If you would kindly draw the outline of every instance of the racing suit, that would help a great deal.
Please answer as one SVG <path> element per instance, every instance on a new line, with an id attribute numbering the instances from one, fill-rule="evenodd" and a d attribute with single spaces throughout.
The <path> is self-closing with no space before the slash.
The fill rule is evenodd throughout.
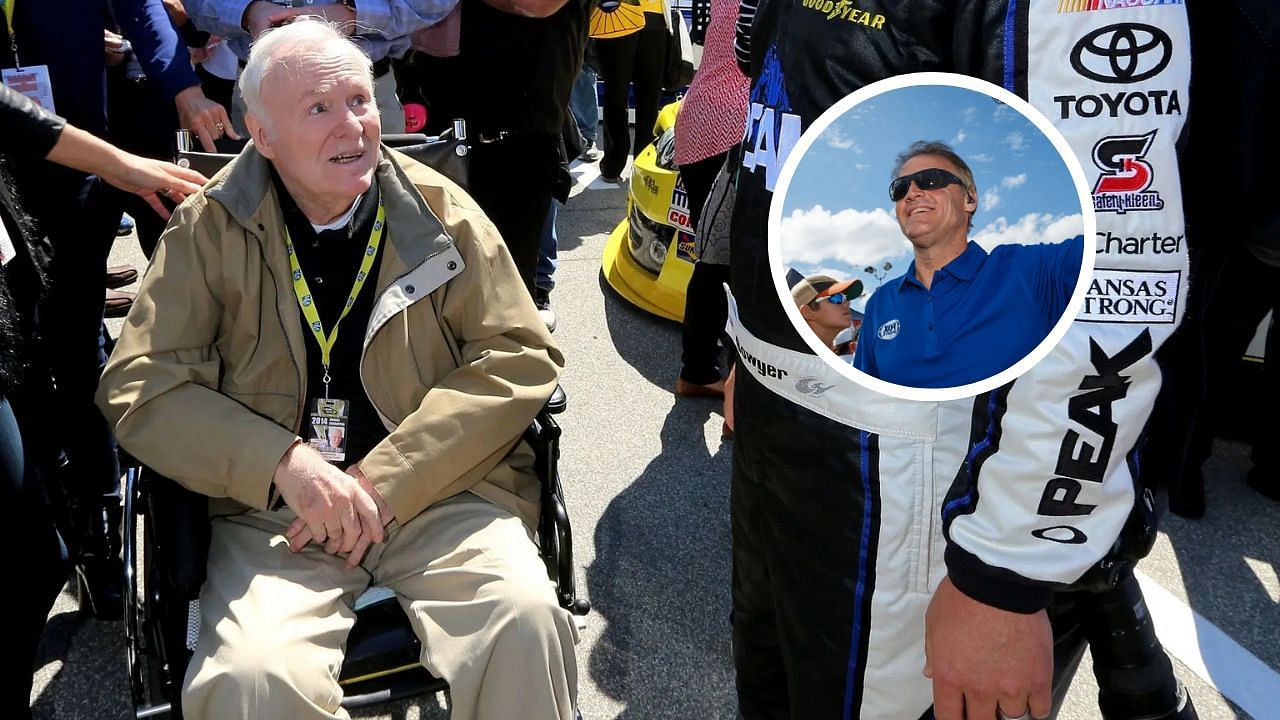
<path id="1" fill-rule="evenodd" d="M 1188 107 L 1188 29 L 1182 0 L 912 0 L 762 0 L 742 49 L 749 49 L 751 92 L 733 222 L 731 333 L 739 349 L 733 477 L 734 647 L 741 710 L 745 718 L 927 718 L 933 692 L 924 676 L 924 611 L 944 574 L 970 598 L 1017 613 L 1049 607 L 1054 591 L 1075 583 L 1111 551 L 1134 506 L 1139 440 L 1161 380 L 1152 355 L 1181 319 L 1187 267 L 1175 147 Z M 766 248 L 769 205 L 784 161 L 804 129 L 837 100 L 874 80 L 913 71 L 952 71 L 985 79 L 1024 97 L 1062 131 L 1084 169 L 1098 215 L 1096 268 L 1086 303 L 1065 337 L 1042 362 L 1015 381 L 978 398 L 942 403 L 906 402 L 856 387 L 810 353 L 783 311 Z"/>

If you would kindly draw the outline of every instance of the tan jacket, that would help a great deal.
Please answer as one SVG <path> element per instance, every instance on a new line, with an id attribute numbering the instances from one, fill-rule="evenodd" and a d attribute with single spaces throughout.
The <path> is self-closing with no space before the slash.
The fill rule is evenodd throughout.
<path id="1" fill-rule="evenodd" d="M 358 463 L 402 524 L 441 499 L 469 490 L 512 511 L 534 528 L 539 493 L 530 450 L 519 437 L 555 388 L 563 359 L 538 315 L 494 226 L 465 192 L 433 170 L 385 147 L 376 173 L 387 221 L 376 301 L 365 336 L 360 373 L 365 390 L 391 434 Z M 251 146 L 175 212 L 148 270 L 100 384 L 96 400 L 124 448 L 153 470 L 215 500 L 211 510 L 219 514 L 269 506 L 273 471 L 299 433 L 306 390 L 304 331 L 283 238 L 284 221 L 265 159 Z"/>

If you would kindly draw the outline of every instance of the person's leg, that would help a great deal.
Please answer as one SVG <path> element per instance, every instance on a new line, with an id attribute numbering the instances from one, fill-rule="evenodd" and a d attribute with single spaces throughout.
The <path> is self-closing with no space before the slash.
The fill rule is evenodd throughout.
<path id="1" fill-rule="evenodd" d="M 537 268 L 536 287 L 549 292 L 555 287 L 554 274 L 558 266 L 558 238 L 556 226 L 559 202 L 552 200 L 549 205 L 549 209 L 541 233 L 540 247 Z"/>
<path id="2" fill-rule="evenodd" d="M 509 250 L 529 293 L 533 298 L 541 235 L 551 198 L 552 174 L 559 165 L 559 135 L 522 135 L 491 143 L 476 143 L 470 156 L 471 195 L 497 228 Z"/>
<path id="3" fill-rule="evenodd" d="M 59 477 L 69 497 L 75 529 L 63 534 L 72 548 L 89 592 L 88 602 L 94 613 L 105 619 L 117 618 L 121 610 L 121 590 L 119 472 L 113 433 L 94 402 L 99 377 L 106 362 L 103 308 L 106 263 L 120 213 L 96 179 L 76 181 L 62 173 L 50 172 L 53 189 L 43 201 L 47 204 L 39 217 L 52 242 L 55 253 L 50 268 L 51 288 L 42 308 L 41 323 L 47 341 L 50 370 L 57 383 L 51 410 L 60 419 L 58 440 L 69 462 Z"/>
<path id="4" fill-rule="evenodd" d="M 631 146 L 627 106 L 634 61 L 640 33 L 634 33 L 623 37 L 597 41 L 600 64 L 600 73 L 604 80 L 603 119 L 604 138 L 604 155 L 600 162 L 601 175 L 606 178 L 618 178 L 625 168 Z"/>
<path id="5" fill-rule="evenodd" d="M 20 431 L 8 401 L 0 397 L 0 521 L 12 537 L 21 540 L 21 550 L 12 554 L 14 578 L 2 592 L 5 622 L 0 627 L 0 647 L 4 648 L 10 670 L 0 674 L 0 717 L 22 720 L 30 718 L 29 701 L 37 652 L 48 614 L 66 577 L 68 564 L 65 549 L 55 528 L 45 499 L 34 473 L 26 460 Z"/>
<path id="6" fill-rule="evenodd" d="M 665 20 L 657 13 L 645 13 L 646 26 L 637 34 L 638 44 L 631 76 L 634 89 L 635 105 L 635 120 L 632 152 L 635 157 L 654 140 L 653 128 L 658 115 L 662 89 L 662 76 L 666 61 L 667 33 Z"/>
<path id="7" fill-rule="evenodd" d="M 401 134 L 405 132 L 405 116 L 403 106 L 397 95 L 397 87 L 395 73 L 388 71 L 375 80 L 374 87 L 375 100 L 380 112 L 381 122 L 381 130 L 384 135 L 395 134 Z"/>
<path id="8" fill-rule="evenodd" d="M 700 260 L 696 263 L 686 291 L 686 299 L 682 330 L 682 368 L 679 375 L 680 380 L 697 385 L 707 385 L 719 382 L 721 378 L 719 363 L 722 336 L 727 318 L 727 304 L 722 285 L 728 282 L 728 265 L 709 264 Z M 691 227 L 698 228 L 711 187 L 724 163 L 725 152 L 681 167 L 680 173 L 689 201 Z"/>
<path id="9" fill-rule="evenodd" d="M 313 718 L 327 720 L 349 717 L 340 706 L 342 691 L 337 681 L 343 660 L 344 646 L 355 617 L 350 604 L 369 584 L 369 573 L 362 567 L 346 571 L 343 558 L 326 554 L 314 543 L 298 553 L 291 552 L 282 535 L 296 515 L 287 510 L 214 519 L 208 561 L 208 575 L 200 595 L 202 630 L 184 681 L 182 711 L 187 720 L 234 720 L 238 718 Z"/>
<path id="10" fill-rule="evenodd" d="M 719 359 L 722 347 L 720 339 L 724 332 L 727 315 L 727 300 L 722 286 L 729 281 L 729 267 L 700 261 L 696 263 L 686 291 L 686 303 L 682 329 L 682 367 L 678 377 L 685 382 L 697 385 L 710 385 L 722 380 Z"/>
<path id="11" fill-rule="evenodd" d="M 422 643 L 422 664 L 450 684 L 452 720 L 504 720 L 515 718 L 573 720 L 577 692 L 576 629 L 568 612 L 559 606 L 529 529 L 515 515 L 477 496 L 467 493 L 431 507 L 390 537 L 374 571 L 376 583 L 395 589 Z"/>
<path id="12" fill-rule="evenodd" d="M 1277 319 L 1280 315 L 1280 269 L 1268 267 L 1266 271 L 1265 287 L 1270 288 L 1271 296 L 1268 305 L 1273 314 L 1267 332 L 1261 396 L 1264 400 L 1265 408 L 1251 429 L 1252 467 L 1247 478 L 1249 486 L 1273 500 L 1280 501 L 1280 448 L 1276 448 L 1277 426 L 1280 422 L 1271 410 L 1272 405 L 1280 396 L 1280 328 L 1277 324 Z"/>
<path id="13" fill-rule="evenodd" d="M 582 68 L 576 79 L 571 92 L 570 107 L 582 136 L 589 146 L 595 144 L 599 122 L 599 112 L 597 92 L 597 83 L 598 77 L 595 69 L 584 63 Z"/>
<path id="14" fill-rule="evenodd" d="M 1218 427 L 1217 419 L 1224 405 L 1218 389 L 1222 380 L 1240 358 L 1269 307 L 1271 291 L 1268 269 L 1241 246 L 1228 250 L 1211 282 L 1204 286 L 1196 341 L 1192 350 L 1201 353 L 1200 375 L 1189 389 L 1190 412 L 1183 416 L 1187 418 L 1185 436 L 1181 443 L 1175 442 L 1172 446 L 1185 452 L 1173 478 L 1169 493 L 1171 510 L 1184 516 L 1198 517 L 1204 514 L 1204 484 L 1202 466 L 1209 456 Z"/>
<path id="15" fill-rule="evenodd" d="M 557 267 L 558 241 L 556 222 L 558 214 L 558 202 L 552 198 L 541 233 L 541 237 L 534 292 L 534 302 L 540 317 L 550 332 L 554 332 L 558 323 L 557 315 L 551 307 L 549 296 L 555 285 L 554 274 Z"/>

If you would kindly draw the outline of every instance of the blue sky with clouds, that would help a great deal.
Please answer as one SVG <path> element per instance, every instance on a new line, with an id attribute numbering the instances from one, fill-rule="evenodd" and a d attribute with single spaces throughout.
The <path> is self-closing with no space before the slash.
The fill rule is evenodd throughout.
<path id="1" fill-rule="evenodd" d="M 979 92 L 951 86 L 916 86 L 887 91 L 853 107 L 825 129 L 801 159 L 783 200 L 780 248 L 784 263 L 806 275 L 822 272 L 838 277 L 862 279 L 868 291 L 853 307 L 860 310 L 882 279 L 863 270 L 872 265 L 885 279 L 902 275 L 911 261 L 911 247 L 899 229 L 887 191 L 895 156 L 915 140 L 941 140 L 951 145 L 973 170 L 980 197 L 970 237 L 988 249 L 1002 243 L 1058 242 L 1083 233 L 1080 200 L 1067 169 L 1054 147 L 1035 125 L 1017 111 Z M 886 262 L 893 263 L 889 271 L 882 270 Z"/>

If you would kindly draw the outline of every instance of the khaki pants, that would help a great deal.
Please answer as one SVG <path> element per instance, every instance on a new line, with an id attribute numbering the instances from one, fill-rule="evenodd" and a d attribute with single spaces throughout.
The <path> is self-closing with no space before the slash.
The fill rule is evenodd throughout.
<path id="1" fill-rule="evenodd" d="M 401 134 L 405 132 L 405 120 L 403 106 L 397 96 L 397 85 L 394 72 L 387 72 L 374 81 L 375 101 L 380 113 L 382 134 Z M 246 109 L 238 80 L 234 87 L 232 98 L 231 119 L 234 129 L 244 138 L 250 137 L 244 119 Z"/>
<path id="2" fill-rule="evenodd" d="M 315 543 L 294 555 L 281 535 L 294 517 L 293 511 L 260 512 L 214 519 L 207 580 L 201 592 L 202 630 L 184 683 L 183 713 L 190 720 L 230 720 L 234 718 L 347 718 L 338 681 L 347 636 L 354 623 L 353 601 L 372 583 L 393 589 L 423 645 L 421 664 L 449 683 L 453 720 L 573 719 L 577 685 L 576 629 L 568 613 L 560 607 L 526 526 L 512 514 L 468 492 L 434 506 L 401 527 L 393 524 L 384 544 L 373 546 L 360 567 L 346 571 L 343 558 L 327 555 Z"/>

